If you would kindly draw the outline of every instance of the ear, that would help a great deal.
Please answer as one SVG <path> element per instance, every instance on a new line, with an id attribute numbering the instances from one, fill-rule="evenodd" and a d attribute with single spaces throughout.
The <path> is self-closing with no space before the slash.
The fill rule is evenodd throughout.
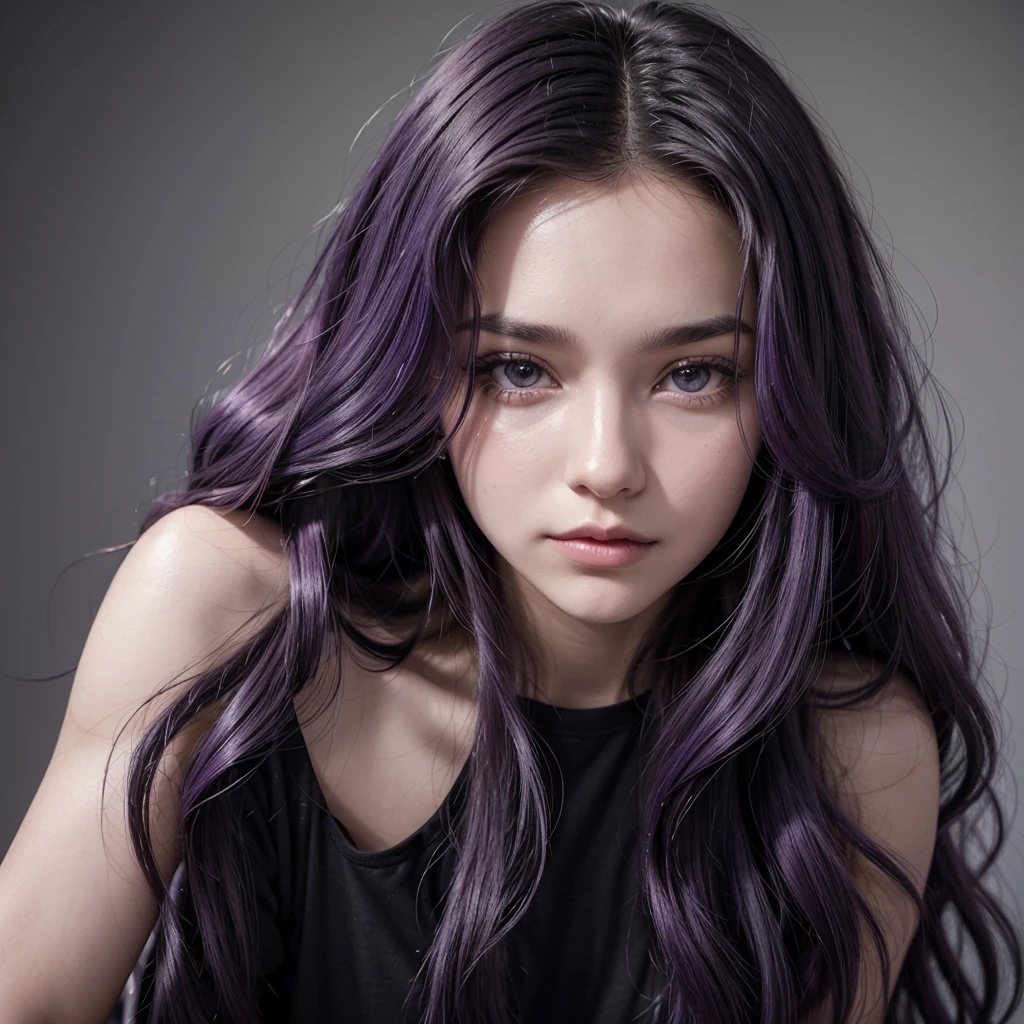
<path id="1" fill-rule="evenodd" d="M 833 791 L 846 814 L 899 862 L 915 882 L 919 894 L 923 894 L 935 846 L 940 786 L 938 748 L 934 725 L 918 689 L 908 676 L 898 674 L 869 704 L 850 710 L 817 712 L 814 740 L 816 756 L 834 785 Z M 885 935 L 890 961 L 890 989 L 883 993 L 883 980 L 873 941 L 863 921 L 860 928 L 862 963 L 853 1013 L 844 1024 L 883 1024 L 888 1003 L 908 948 L 919 924 L 917 912 L 910 898 L 888 874 L 851 849 L 851 868 L 854 882 L 867 901 Z M 818 687 L 832 690 L 862 683 L 871 677 L 849 657 L 834 656 L 829 659 Z M 820 1008 L 805 1024 L 832 1024 L 831 1005 Z"/>

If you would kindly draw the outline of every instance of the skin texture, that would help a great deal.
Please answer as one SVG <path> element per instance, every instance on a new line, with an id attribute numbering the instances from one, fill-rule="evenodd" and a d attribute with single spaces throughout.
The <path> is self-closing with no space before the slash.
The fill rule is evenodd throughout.
<path id="1" fill-rule="evenodd" d="M 494 353 L 516 353 L 517 359 L 480 371 L 469 414 L 450 444 L 450 458 L 467 507 L 498 554 L 504 595 L 514 619 L 543 661 L 535 695 L 562 707 L 593 707 L 627 699 L 622 683 L 630 654 L 679 581 L 694 569 L 722 538 L 740 506 L 761 441 L 752 379 L 754 339 L 742 334 L 736 382 L 716 366 L 678 372 L 681 366 L 711 359 L 732 362 L 733 332 L 703 341 L 638 355 L 637 346 L 645 333 L 718 315 L 734 317 L 742 270 L 739 234 L 730 218 L 692 185 L 644 175 L 605 189 L 567 181 L 513 199 L 488 225 L 478 263 L 481 311 L 559 327 L 575 336 L 575 351 L 481 331 L 477 362 Z M 638 563 L 619 568 L 592 568 L 572 563 L 548 537 L 586 523 L 621 524 L 656 542 Z M 743 321 L 754 327 L 757 296 L 748 285 L 743 307 Z M 465 367 L 470 331 L 458 334 L 460 366 Z M 483 380 L 519 393 L 510 399 L 481 387 Z M 442 424 L 447 433 L 454 427 L 458 402 L 451 403 Z"/>

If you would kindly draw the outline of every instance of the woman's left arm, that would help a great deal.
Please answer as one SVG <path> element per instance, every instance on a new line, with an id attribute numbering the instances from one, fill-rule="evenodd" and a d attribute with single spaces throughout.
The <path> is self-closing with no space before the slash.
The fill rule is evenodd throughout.
<path id="1" fill-rule="evenodd" d="M 922 895 L 934 851 L 940 792 L 938 747 L 933 722 L 915 685 L 899 674 L 869 706 L 851 710 L 820 712 L 818 739 L 829 753 L 832 765 L 839 769 L 836 795 L 845 812 L 878 843 L 904 864 Z M 862 963 L 853 1010 L 843 1024 L 883 1024 L 888 1004 L 905 956 L 919 924 L 917 911 L 909 897 L 889 875 L 858 853 L 854 857 L 854 879 L 882 928 L 891 962 L 889 991 L 883 993 L 883 975 L 868 928 L 861 922 Z M 832 1024 L 831 1004 L 829 1000 L 802 1024 Z M 851 681 L 848 669 L 835 677 Z"/>

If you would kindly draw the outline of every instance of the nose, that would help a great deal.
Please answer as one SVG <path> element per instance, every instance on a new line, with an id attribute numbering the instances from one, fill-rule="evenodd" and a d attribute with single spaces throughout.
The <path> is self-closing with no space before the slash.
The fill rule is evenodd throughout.
<path id="1" fill-rule="evenodd" d="M 607 499 L 641 490 L 645 483 L 642 437 L 637 436 L 636 426 L 629 415 L 625 399 L 617 396 L 610 387 L 596 386 L 579 393 L 569 412 L 564 434 L 567 444 L 566 469 L 566 484 L 574 490 L 587 489 L 600 498 Z"/>

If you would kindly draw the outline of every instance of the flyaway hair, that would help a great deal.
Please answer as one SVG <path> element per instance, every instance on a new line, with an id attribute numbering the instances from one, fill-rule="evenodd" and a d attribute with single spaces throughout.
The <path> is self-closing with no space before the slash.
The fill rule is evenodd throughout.
<path id="1" fill-rule="evenodd" d="M 502 604 L 494 552 L 466 509 L 444 450 L 440 415 L 450 395 L 462 396 L 464 417 L 474 384 L 455 362 L 454 326 L 471 314 L 473 363 L 481 312 L 474 266 L 484 228 L 508 199 L 565 177 L 601 189 L 641 172 L 701 189 L 732 217 L 743 241 L 744 289 L 757 288 L 755 389 L 763 442 L 744 503 L 721 543 L 676 589 L 630 665 L 629 692 L 650 677 L 650 746 L 641 795 L 642 886 L 662 988 L 656 1011 L 670 1024 L 791 1024 L 830 996 L 837 1023 L 848 1015 L 862 958 L 885 958 L 883 934 L 851 877 L 850 851 L 866 856 L 914 896 L 921 916 L 885 1020 L 902 1023 L 1005 1022 L 1021 998 L 1021 950 L 1009 917 L 982 883 L 1004 842 L 1004 820 L 993 790 L 1000 743 L 964 586 L 943 518 L 950 464 L 925 422 L 922 394 L 931 377 L 912 344 L 900 293 L 831 150 L 807 110 L 762 51 L 719 17 L 691 4 L 654 0 L 627 12 L 586 0 L 546 0 L 505 8 L 442 56 L 402 109 L 363 177 L 337 212 L 311 270 L 254 367 L 193 425 L 185 483 L 152 502 L 141 531 L 185 504 L 259 513 L 280 524 L 286 542 L 291 596 L 274 618 L 216 668 L 189 678 L 135 747 L 127 790 L 134 853 L 162 904 L 152 1023 L 255 1024 L 255 944 L 244 854 L 226 800 L 285 734 L 295 695 L 311 681 L 329 645 L 399 665 L 436 611 L 471 632 L 478 664 L 478 719 L 467 800 L 450 833 L 458 865 L 413 992 L 423 1024 L 511 1024 L 503 940 L 525 912 L 543 874 L 549 826 L 540 758 L 515 694 L 536 667 Z M 923 899 L 902 867 L 842 812 L 824 770 L 807 755 L 809 715 L 830 697 L 814 688 L 828 648 L 845 648 L 881 667 L 869 685 L 842 696 L 843 707 L 869 700 L 899 671 L 916 683 L 935 725 L 941 762 L 941 803 L 934 857 Z M 147 805 L 162 751 L 199 715 L 216 711 L 216 721 L 196 747 L 181 783 L 181 884 L 164 887 L 153 852 Z M 391 646 L 369 637 L 358 618 L 401 625 L 409 637 Z M 972 860 L 984 814 L 990 816 L 989 844 Z M 403 580 L 429 581 L 418 597 L 401 597 Z M 965 966 L 962 944 L 970 942 L 979 970 Z M 861 944 L 858 921 L 868 921 L 869 946 Z"/>

